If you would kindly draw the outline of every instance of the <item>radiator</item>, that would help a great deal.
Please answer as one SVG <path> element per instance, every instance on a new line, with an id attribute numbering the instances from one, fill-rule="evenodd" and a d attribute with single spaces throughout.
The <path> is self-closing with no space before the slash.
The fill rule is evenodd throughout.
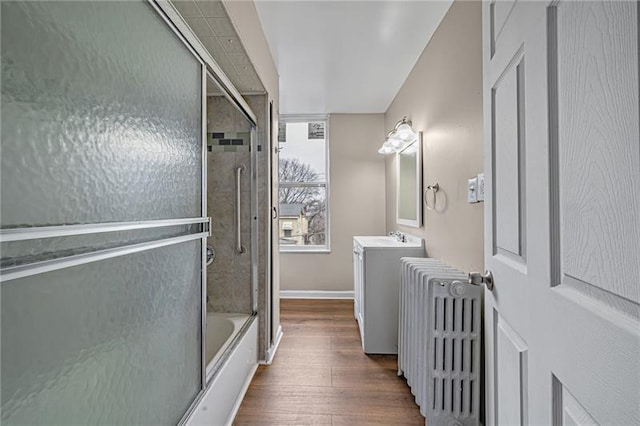
<path id="1" fill-rule="evenodd" d="M 428 258 L 405 258 L 401 259 L 401 272 L 399 302 L 398 359 L 398 375 L 404 375 L 428 426 L 480 425 L 481 347 L 482 296 L 483 287 L 468 284 L 467 274 L 436 259 Z"/>

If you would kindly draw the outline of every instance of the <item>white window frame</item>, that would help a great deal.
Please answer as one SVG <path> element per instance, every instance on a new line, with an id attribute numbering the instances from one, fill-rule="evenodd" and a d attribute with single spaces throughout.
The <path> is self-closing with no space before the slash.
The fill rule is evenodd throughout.
<path id="1" fill-rule="evenodd" d="M 283 246 L 279 244 L 279 249 L 280 253 L 331 253 L 330 234 L 330 213 L 331 209 L 330 204 L 330 142 L 329 138 L 330 120 L 330 115 L 279 115 L 279 123 L 325 122 L 325 162 L 326 170 L 324 183 L 317 182 L 295 183 L 282 183 L 278 181 L 279 187 L 285 186 L 294 187 L 314 187 L 325 188 L 325 204 L 326 208 L 325 219 L 325 244 L 321 246 L 317 245 L 302 246 L 288 245 Z"/>

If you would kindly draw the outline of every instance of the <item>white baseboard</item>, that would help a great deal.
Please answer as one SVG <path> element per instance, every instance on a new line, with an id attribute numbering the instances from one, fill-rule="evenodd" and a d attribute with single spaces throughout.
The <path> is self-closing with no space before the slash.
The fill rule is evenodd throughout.
<path id="1" fill-rule="evenodd" d="M 276 353 L 282 338 L 283 334 L 281 325 L 279 325 L 276 334 L 275 340 L 273 345 L 267 351 L 266 356 L 266 360 L 260 362 L 261 365 L 270 365 L 273 361 L 273 359 Z"/>
<path id="2" fill-rule="evenodd" d="M 354 299 L 354 291 L 309 291 L 287 290 L 280 290 L 280 298 L 283 299 Z"/>

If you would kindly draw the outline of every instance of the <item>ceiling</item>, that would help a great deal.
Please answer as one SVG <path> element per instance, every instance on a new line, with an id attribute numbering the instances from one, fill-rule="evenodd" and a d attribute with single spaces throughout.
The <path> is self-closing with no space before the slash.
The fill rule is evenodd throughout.
<path id="1" fill-rule="evenodd" d="M 259 17 L 280 76 L 280 114 L 371 113 L 385 112 L 408 75 L 453 1 L 328 1 L 308 0 L 286 1 L 260 0 L 255 2 Z"/>
<path id="2" fill-rule="evenodd" d="M 172 3 L 226 75 L 241 94 L 264 93 L 264 88 L 223 6 L 221 0 L 171 0 Z M 209 83 L 207 89 L 209 94 L 222 94 L 214 84 Z"/>

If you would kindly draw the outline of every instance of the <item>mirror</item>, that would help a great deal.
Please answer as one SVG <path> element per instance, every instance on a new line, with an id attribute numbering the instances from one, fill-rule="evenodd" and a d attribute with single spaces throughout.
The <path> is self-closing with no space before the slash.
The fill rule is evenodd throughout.
<path id="1" fill-rule="evenodd" d="M 414 142 L 409 145 L 397 154 L 397 223 L 401 225 L 418 228 L 421 226 L 422 212 L 421 194 L 422 180 L 422 161 L 421 157 L 422 137 L 422 132 L 419 132 L 418 136 Z"/>

